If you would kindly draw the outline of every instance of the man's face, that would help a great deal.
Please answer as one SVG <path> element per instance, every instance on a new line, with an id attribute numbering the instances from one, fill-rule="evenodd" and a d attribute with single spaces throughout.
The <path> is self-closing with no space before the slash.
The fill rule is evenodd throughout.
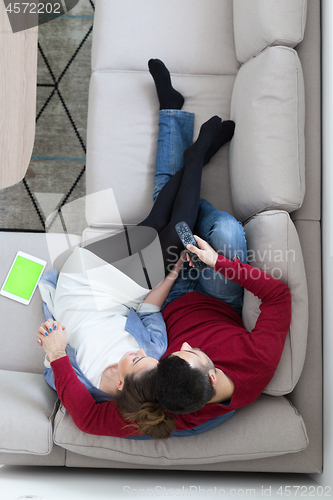
<path id="1" fill-rule="evenodd" d="M 118 368 L 119 374 L 122 380 L 124 379 L 125 375 L 141 372 L 142 371 L 151 369 L 157 366 L 158 362 L 155 358 L 148 357 L 143 349 L 140 349 L 136 352 L 132 352 L 130 351 L 124 354 L 124 355 L 120 360 L 118 364 Z"/>
<path id="2" fill-rule="evenodd" d="M 184 342 L 181 347 L 181 350 L 176 352 L 172 353 L 173 357 L 175 355 L 185 360 L 194 368 L 204 369 L 208 373 L 210 369 L 215 371 L 215 367 L 212 361 L 201 349 L 197 348 L 193 348 L 186 342 Z"/>

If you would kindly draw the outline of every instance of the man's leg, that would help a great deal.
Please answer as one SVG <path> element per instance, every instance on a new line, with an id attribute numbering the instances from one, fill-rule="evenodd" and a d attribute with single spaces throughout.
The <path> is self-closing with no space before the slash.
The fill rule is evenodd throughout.
<path id="1" fill-rule="evenodd" d="M 155 185 L 153 196 L 153 201 L 155 202 L 159 193 L 164 185 L 178 172 L 184 167 L 184 160 L 183 155 L 185 150 L 192 144 L 194 123 L 194 113 L 190 113 L 185 111 L 169 109 L 170 110 L 163 110 L 159 112 L 159 133 L 158 137 L 156 159 L 154 179 Z"/>
<path id="2" fill-rule="evenodd" d="M 154 181 L 155 181 L 155 187 L 153 195 L 154 206 L 150 214 L 139 224 L 155 227 L 159 233 L 167 224 L 170 220 L 175 199 L 182 180 L 184 163 L 183 153 L 192 143 L 194 119 L 194 114 L 178 110 L 160 110 L 159 131 Z M 158 213 L 158 217 L 155 217 L 154 212 Z"/>
<path id="3" fill-rule="evenodd" d="M 241 224 L 233 217 L 229 214 L 218 210 L 204 199 L 200 199 L 198 215 L 193 232 L 208 242 L 211 246 L 231 260 L 237 255 L 242 263 L 246 263 L 247 255 L 246 242 L 244 232 Z M 162 310 L 171 302 L 187 292 L 196 291 L 217 298 L 231 304 L 240 315 L 243 301 L 243 288 L 230 280 L 226 280 L 222 274 L 214 271 L 211 267 L 207 266 L 205 270 L 201 271 L 189 266 L 188 262 L 185 262 L 163 306 Z"/>
<path id="4" fill-rule="evenodd" d="M 200 200 L 200 206 L 196 225 L 194 229 L 195 233 L 205 240 L 219 253 L 231 260 L 237 255 L 242 264 L 247 262 L 247 252 L 245 235 L 242 225 L 234 217 L 227 213 L 218 210 L 205 200 Z M 215 271 L 209 266 L 204 270 L 197 273 L 197 281 L 194 290 L 219 299 L 233 306 L 240 315 L 243 301 L 243 288 L 239 285 L 231 280 L 227 280 L 221 273 Z"/>
<path id="5" fill-rule="evenodd" d="M 155 202 L 158 195 L 165 183 L 173 177 L 184 165 L 183 153 L 192 143 L 193 137 L 194 117 L 194 113 L 181 111 L 185 100 L 181 93 L 173 88 L 169 71 L 161 60 L 157 59 L 150 59 L 148 63 L 149 70 L 153 78 L 160 105 L 159 120 L 159 132 L 158 137 L 154 179 L 155 183 L 155 189 L 153 195 L 153 201 Z"/>

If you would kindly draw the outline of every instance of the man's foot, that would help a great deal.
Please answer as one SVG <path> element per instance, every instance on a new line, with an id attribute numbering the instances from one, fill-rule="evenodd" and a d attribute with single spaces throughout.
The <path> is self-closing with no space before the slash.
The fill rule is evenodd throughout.
<path id="1" fill-rule="evenodd" d="M 154 80 L 160 104 L 160 110 L 167 109 L 175 109 L 180 110 L 184 103 L 184 97 L 177 91 L 172 87 L 171 81 L 170 74 L 168 70 L 162 61 L 158 59 L 150 59 L 148 63 L 149 70 Z"/>
<path id="2" fill-rule="evenodd" d="M 226 143 L 231 140 L 234 134 L 235 127 L 235 123 L 231 120 L 227 120 L 222 122 L 220 132 L 213 140 L 204 157 L 204 165 L 206 165 L 221 147 Z"/>
<path id="3" fill-rule="evenodd" d="M 201 126 L 198 138 L 192 145 L 185 150 L 184 155 L 185 162 L 189 161 L 189 160 L 195 156 L 202 155 L 204 158 L 210 148 L 216 143 L 218 139 L 221 134 L 222 126 L 222 122 L 221 118 L 217 116 L 214 116 L 211 118 Z"/>

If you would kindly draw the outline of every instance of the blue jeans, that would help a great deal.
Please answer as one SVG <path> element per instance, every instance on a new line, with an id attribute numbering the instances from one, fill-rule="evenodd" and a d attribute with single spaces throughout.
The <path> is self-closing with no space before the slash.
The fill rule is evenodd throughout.
<path id="1" fill-rule="evenodd" d="M 155 201 L 159 192 L 167 181 L 179 170 L 184 166 L 183 154 L 186 148 L 192 145 L 194 121 L 194 114 L 179 110 L 160 110 L 159 131 L 154 181 L 155 185 L 153 200 Z M 237 255 L 242 263 L 247 263 L 247 252 L 245 236 L 242 224 L 229 214 L 218 210 L 208 202 L 201 198 L 199 204 L 199 209 L 194 231 L 200 237 L 205 240 L 219 253 L 231 260 Z M 187 261 L 183 266 L 161 310 L 171 302 L 185 293 L 196 291 L 221 300 L 233 306 L 240 315 L 243 302 L 243 287 L 236 283 L 227 279 L 208 265 L 202 272 L 190 267 Z"/>

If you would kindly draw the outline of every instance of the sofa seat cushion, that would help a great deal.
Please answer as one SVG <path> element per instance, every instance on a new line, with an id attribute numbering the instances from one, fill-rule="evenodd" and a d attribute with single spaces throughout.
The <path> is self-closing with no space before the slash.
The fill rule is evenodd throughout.
<path id="1" fill-rule="evenodd" d="M 166 440 L 138 440 L 90 435 L 84 433 L 77 428 L 67 411 L 61 405 L 55 419 L 55 432 L 54 439 L 56 444 L 76 453 L 92 457 L 135 464 L 159 466 L 178 466 L 184 464 L 208 464 L 221 462 L 262 458 L 301 451 L 309 444 L 304 423 L 302 418 L 288 400 L 283 397 L 278 398 L 262 395 L 254 403 L 240 409 L 228 420 L 214 428 L 197 436 L 185 437 L 173 437 Z"/>
<path id="2" fill-rule="evenodd" d="M 233 0 L 234 24 L 235 46 L 238 61 L 242 63 L 254 56 L 258 54 L 268 46 L 279 45 L 294 47 L 303 39 L 305 29 L 307 9 L 307 0 Z"/>
<path id="3" fill-rule="evenodd" d="M 239 67 L 235 54 L 233 28 L 233 9 L 232 0 L 166 0 L 121 0 L 99 0 L 94 19 L 92 55 L 92 70 L 96 71 L 112 69 L 146 71 L 149 58 L 161 58 L 172 72 L 182 73 L 219 75 L 236 73 Z"/>
<path id="4" fill-rule="evenodd" d="M 87 194 L 99 193 L 104 190 L 112 189 L 118 208 L 115 214 L 114 204 L 106 205 L 102 194 L 95 197 L 93 203 L 87 203 L 86 212 L 88 225 L 118 224 L 119 216 L 123 224 L 136 224 L 147 216 L 153 204 L 154 176 L 158 131 L 159 105 L 153 80 L 148 70 L 142 72 L 118 71 L 93 72 L 90 83 L 87 134 L 87 169 L 86 176 Z M 194 140 L 197 137 L 201 124 L 215 114 L 229 120 L 231 95 L 235 77 L 231 75 L 213 76 L 192 75 L 173 76 L 174 85 L 185 97 L 184 111 L 195 112 Z M 208 165 L 204 168 L 201 195 L 219 208 L 232 213 L 228 165 L 229 142 L 221 148 Z"/>
<path id="5" fill-rule="evenodd" d="M 0 368 L 6 370 L 21 371 L 36 373 L 41 370 L 45 352 L 38 346 L 34 336 L 36 329 L 46 319 L 42 310 L 42 301 L 37 288 L 29 305 L 24 305 L 1 295 L 0 304 L 3 332 L 10 332 L 10 340 L 2 343 L 0 351 Z M 0 281 L 2 285 L 12 264 L 16 254 L 19 250 L 47 261 L 47 265 L 44 272 L 50 271 L 57 260 L 61 265 L 64 261 L 65 254 L 80 242 L 81 238 L 67 234 L 56 234 L 13 232 L 0 232 L 0 246 L 1 250 L 0 269 Z M 19 346 L 19 348 L 13 350 L 13 346 Z M 24 329 L 21 328 L 24 320 Z M 72 245 L 71 249 L 68 244 Z"/>
<path id="6" fill-rule="evenodd" d="M 287 212 L 279 211 L 267 211 L 259 214 L 252 218 L 244 227 L 247 242 L 248 254 L 248 263 L 266 272 L 287 284 L 290 288 L 292 303 L 292 313 L 291 324 L 279 365 L 272 379 L 269 383 L 264 392 L 276 396 L 286 394 L 292 391 L 299 379 L 303 368 L 306 352 L 308 328 L 308 300 L 307 283 L 302 252 L 298 235 L 296 229 Z M 243 323 L 247 330 L 252 330 L 260 313 L 260 305 L 261 301 L 250 292 L 245 289 L 242 317 Z"/>
<path id="7" fill-rule="evenodd" d="M 279 46 L 268 49 L 242 66 L 236 78 L 231 103 L 231 117 L 236 123 L 235 133 L 230 146 L 230 175 L 232 199 L 236 217 L 243 221 L 247 218 L 263 210 L 278 209 L 292 212 L 302 205 L 305 192 L 305 141 L 304 137 L 305 113 L 304 83 L 301 65 L 297 53 L 293 49 Z"/>
<path id="8" fill-rule="evenodd" d="M 53 445 L 53 420 L 57 405 L 58 398 L 56 392 L 47 385 L 42 374 L 38 374 L 0 370 L 1 401 L 0 412 L 0 452 L 13 453 L 45 455 L 51 452 Z"/>

